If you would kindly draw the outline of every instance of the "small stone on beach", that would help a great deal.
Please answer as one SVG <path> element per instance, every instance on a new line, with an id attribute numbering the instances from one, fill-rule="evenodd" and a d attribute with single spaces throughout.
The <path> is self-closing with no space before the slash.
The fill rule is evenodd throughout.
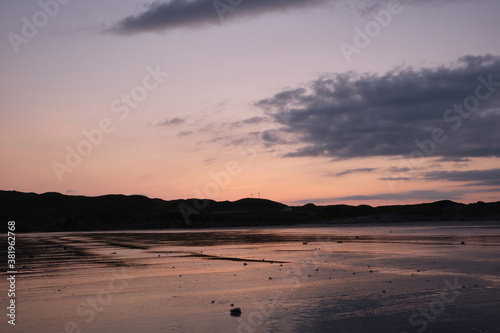
<path id="1" fill-rule="evenodd" d="M 236 308 L 230 309 L 230 315 L 233 316 L 240 316 L 242 312 L 240 308 L 238 307 Z"/>

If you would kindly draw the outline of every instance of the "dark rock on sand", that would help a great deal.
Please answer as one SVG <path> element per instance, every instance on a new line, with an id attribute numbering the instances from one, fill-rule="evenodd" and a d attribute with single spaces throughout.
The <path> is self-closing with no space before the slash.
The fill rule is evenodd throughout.
<path id="1" fill-rule="evenodd" d="M 237 308 L 230 309 L 230 315 L 233 316 L 241 316 L 242 311 L 241 310 L 238 306 Z"/>

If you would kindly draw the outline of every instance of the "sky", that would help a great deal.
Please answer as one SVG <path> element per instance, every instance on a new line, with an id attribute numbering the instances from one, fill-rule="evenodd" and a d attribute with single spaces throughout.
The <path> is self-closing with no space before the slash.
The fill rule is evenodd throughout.
<path id="1" fill-rule="evenodd" d="M 387 205 L 452 200 L 465 203 L 500 200 L 500 46 L 498 42 L 500 2 L 496 0 L 427 0 L 423 1 L 333 0 L 179 0 L 164 1 L 108 0 L 68 0 L 12 1 L 0 0 L 0 115 L 0 189 L 39 193 L 56 192 L 73 195 L 136 194 L 168 200 L 193 197 L 232 201 L 247 197 L 266 198 L 292 205 L 315 204 Z"/>

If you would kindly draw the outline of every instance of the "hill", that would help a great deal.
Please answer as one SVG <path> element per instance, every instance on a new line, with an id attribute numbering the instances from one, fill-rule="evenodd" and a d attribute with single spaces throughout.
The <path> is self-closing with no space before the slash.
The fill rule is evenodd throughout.
<path id="1" fill-rule="evenodd" d="M 464 204 L 448 201 L 410 205 L 398 205 L 374 207 L 367 205 L 354 206 L 344 205 L 317 206 L 313 204 L 301 206 L 289 207 L 281 203 L 265 199 L 245 198 L 233 202 L 193 199 L 167 201 L 160 199 L 151 199 L 144 196 L 107 195 L 94 197 L 64 195 L 59 193 L 48 193 L 40 194 L 11 191 L 0 191 L 0 216 L 3 221 L 15 220 L 18 232 L 50 231 L 132 230 L 147 229 L 229 227 L 285 225 L 317 223 L 371 223 L 425 221 L 471 221 L 500 220 L 500 202 Z"/>

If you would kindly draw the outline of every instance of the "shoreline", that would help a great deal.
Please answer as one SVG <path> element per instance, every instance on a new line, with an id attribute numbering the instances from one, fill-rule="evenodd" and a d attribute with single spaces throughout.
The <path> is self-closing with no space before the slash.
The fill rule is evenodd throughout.
<path id="1" fill-rule="evenodd" d="M 39 231 L 19 232 L 18 235 L 35 235 L 33 234 L 54 235 L 75 233 L 82 234 L 94 234 L 131 233 L 150 233 L 154 232 L 177 233 L 217 232 L 224 231 L 256 230 L 277 229 L 285 229 L 298 228 L 302 229 L 325 228 L 373 227 L 433 227 L 438 226 L 475 227 L 500 226 L 500 220 L 490 220 L 484 221 L 481 220 L 477 221 L 427 221 L 405 222 L 342 222 L 330 222 L 305 224 L 303 223 L 287 225 L 269 226 L 257 226 L 213 227 L 187 228 L 146 229 L 96 230 L 56 231 Z"/>

